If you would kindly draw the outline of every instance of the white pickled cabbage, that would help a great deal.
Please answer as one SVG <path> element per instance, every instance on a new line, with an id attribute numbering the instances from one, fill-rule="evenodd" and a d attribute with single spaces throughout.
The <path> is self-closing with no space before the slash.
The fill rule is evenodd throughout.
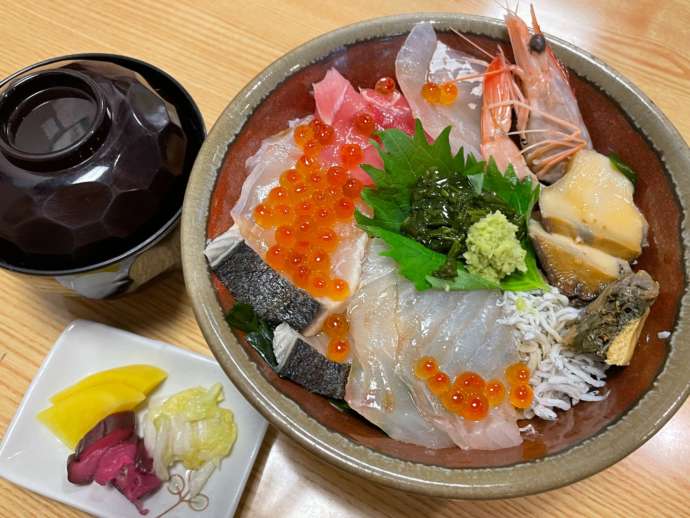
<path id="1" fill-rule="evenodd" d="M 187 469 L 194 470 L 191 478 L 198 493 L 222 459 L 229 454 L 237 436 L 237 432 L 232 411 L 218 406 L 223 398 L 221 384 L 216 384 L 208 389 L 197 387 L 185 390 L 166 399 L 159 398 L 151 402 L 144 418 L 144 442 L 153 459 L 155 473 L 162 480 L 169 480 L 169 468 L 179 460 Z"/>

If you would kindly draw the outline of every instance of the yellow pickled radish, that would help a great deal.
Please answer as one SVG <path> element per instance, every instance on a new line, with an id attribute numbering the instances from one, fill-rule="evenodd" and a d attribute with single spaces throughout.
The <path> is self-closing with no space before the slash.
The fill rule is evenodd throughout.
<path id="1" fill-rule="evenodd" d="M 87 376 L 76 383 L 53 395 L 49 400 L 55 404 L 77 393 L 95 386 L 107 383 L 120 383 L 131 387 L 147 395 L 151 392 L 163 381 L 167 378 L 167 373 L 161 369 L 152 365 L 138 364 L 133 364 L 103 371 Z"/>
<path id="2" fill-rule="evenodd" d="M 39 412 L 37 418 L 67 446 L 71 449 L 75 448 L 78 443 L 96 424 L 109 415 L 120 412 L 133 410 L 146 398 L 145 394 L 138 390 L 122 383 L 104 383 L 80 391 Z"/>

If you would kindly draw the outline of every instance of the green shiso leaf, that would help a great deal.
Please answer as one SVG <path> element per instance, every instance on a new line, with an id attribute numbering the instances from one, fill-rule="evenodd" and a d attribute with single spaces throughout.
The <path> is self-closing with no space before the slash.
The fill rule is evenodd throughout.
<path id="1" fill-rule="evenodd" d="M 410 136 L 400 130 L 392 129 L 377 133 L 382 145 L 375 143 L 383 162 L 383 170 L 366 164 L 362 167 L 374 181 L 374 187 L 364 189 L 362 199 L 371 209 L 371 216 L 356 211 L 357 224 L 370 235 L 384 240 L 390 246 L 384 254 L 394 259 L 400 267 L 400 273 L 412 282 L 418 290 L 432 288 L 448 290 L 502 289 L 516 291 L 532 290 L 547 286 L 537 266 L 533 251 L 527 238 L 522 242 L 527 252 L 527 273 L 515 272 L 498 284 L 468 272 L 456 254 L 437 252 L 402 233 L 401 227 L 412 211 L 412 194 L 419 180 L 431 171 L 437 171 L 440 176 L 453 177 L 458 174 L 467 177 L 476 194 L 490 203 L 498 198 L 508 211 L 514 211 L 521 220 L 521 235 L 526 236 L 527 223 L 539 196 L 540 186 L 529 178 L 519 180 L 511 165 L 503 174 L 492 158 L 489 162 L 479 161 L 472 155 L 465 156 L 462 148 L 456 155 L 452 154 L 449 139 L 451 127 L 445 128 L 433 143 L 428 142 L 420 121 L 416 120 L 415 135 Z M 439 279 L 443 271 L 452 273 L 457 267 L 457 275 L 451 279 Z"/>
<path id="2" fill-rule="evenodd" d="M 369 219 L 357 211 L 356 219 L 360 227 L 366 231 L 372 236 L 377 237 L 386 242 L 389 247 L 382 255 L 390 257 L 398 263 L 400 273 L 414 284 L 417 290 L 422 291 L 432 287 L 426 278 L 439 269 L 446 261 L 446 256 L 427 248 L 416 241 L 400 234 L 375 225 L 368 224 Z"/>
<path id="3" fill-rule="evenodd" d="M 635 187 L 637 180 L 637 175 L 633 169 L 621 160 L 621 158 L 617 154 L 613 153 L 608 156 L 614 168 L 624 175 Z"/>
<path id="4" fill-rule="evenodd" d="M 268 323 L 258 316 L 251 305 L 242 303 L 236 303 L 226 316 L 227 323 L 233 328 L 245 332 L 245 336 L 247 341 L 273 369 L 277 369 L 277 363 L 273 349 L 273 330 Z"/>

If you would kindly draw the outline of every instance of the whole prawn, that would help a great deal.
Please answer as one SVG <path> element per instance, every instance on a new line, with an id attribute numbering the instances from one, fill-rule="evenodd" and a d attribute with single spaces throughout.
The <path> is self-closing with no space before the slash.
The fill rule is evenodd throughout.
<path id="1" fill-rule="evenodd" d="M 568 159 L 584 148 L 592 148 L 592 144 L 570 84 L 567 71 L 558 60 L 546 41 L 538 23 L 532 5 L 531 10 L 533 33 L 529 29 L 527 24 L 513 11 L 508 8 L 505 20 L 517 67 L 516 71 L 521 83 L 527 102 L 514 101 L 496 102 L 495 107 L 510 105 L 516 108 L 518 115 L 517 128 L 526 144 L 522 151 L 530 168 L 540 180 L 550 183 L 560 178 L 565 172 Z"/>
<path id="2" fill-rule="evenodd" d="M 505 171 L 508 165 L 512 165 L 516 174 L 520 179 L 534 176 L 528 167 L 520 150 L 509 136 L 512 123 L 512 101 L 523 102 L 523 97 L 513 77 L 512 70 L 501 50 L 493 59 L 488 66 L 484 77 L 483 96 L 481 114 L 481 152 L 485 160 L 493 158 L 501 171 Z"/>

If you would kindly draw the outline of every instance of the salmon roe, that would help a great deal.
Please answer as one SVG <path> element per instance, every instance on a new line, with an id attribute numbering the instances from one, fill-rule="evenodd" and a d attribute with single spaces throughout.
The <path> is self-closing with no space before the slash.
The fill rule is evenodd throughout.
<path id="1" fill-rule="evenodd" d="M 487 398 L 483 393 L 477 392 L 465 392 L 465 399 L 462 410 L 462 418 L 473 421 L 479 421 L 486 418 L 490 409 L 489 403 Z"/>
<path id="2" fill-rule="evenodd" d="M 296 126 L 293 131 L 294 142 L 303 150 L 293 167 L 282 172 L 277 186 L 271 189 L 265 199 L 255 206 L 252 213 L 254 221 L 262 228 L 273 231 L 265 259 L 269 265 L 315 297 L 324 297 L 339 301 L 345 300 L 351 293 L 347 280 L 333 276 L 331 255 L 337 250 L 342 240 L 337 230 L 339 222 L 352 220 L 363 185 L 360 181 L 350 176 L 349 169 L 359 165 L 363 157 L 363 149 L 357 144 L 342 144 L 336 151 L 341 164 L 322 169 L 319 158 L 324 147 L 334 143 L 336 134 L 333 127 L 316 118 L 308 123 Z M 373 116 L 361 111 L 353 122 L 361 133 L 370 133 L 375 126 Z"/>
<path id="3" fill-rule="evenodd" d="M 457 389 L 452 389 L 442 394 L 441 399 L 443 406 L 450 412 L 458 415 L 462 415 L 466 402 L 467 395 L 464 391 Z"/>
<path id="4" fill-rule="evenodd" d="M 335 136 L 334 129 L 329 125 L 325 124 L 321 124 L 316 131 L 316 138 L 321 145 L 329 145 L 334 142 Z"/>
<path id="5" fill-rule="evenodd" d="M 343 194 L 347 197 L 355 199 L 359 197 L 363 186 L 362 182 L 354 178 L 349 178 L 345 183 L 342 188 Z"/>
<path id="6" fill-rule="evenodd" d="M 438 84 L 432 82 L 428 82 L 423 85 L 421 93 L 422 97 L 430 104 L 437 104 L 440 102 L 441 94 L 441 90 Z"/>
<path id="7" fill-rule="evenodd" d="M 347 336 L 349 329 L 349 324 L 345 315 L 343 314 L 335 314 L 329 316 L 324 323 L 323 327 L 323 331 L 331 338 Z"/>
<path id="8" fill-rule="evenodd" d="M 448 391 L 451 385 L 449 376 L 443 372 L 440 371 L 435 374 L 427 379 L 426 382 L 428 388 L 434 395 L 439 396 Z"/>
<path id="9" fill-rule="evenodd" d="M 393 78 L 385 76 L 378 79 L 376 83 L 374 88 L 377 93 L 384 95 L 388 95 L 394 92 L 396 85 L 395 81 Z"/>
<path id="10" fill-rule="evenodd" d="M 490 406 L 494 407 L 498 406 L 502 403 L 505 398 L 506 393 L 504 384 L 500 380 L 496 379 L 492 379 L 487 382 L 484 388 L 484 393 L 488 400 Z"/>
<path id="11" fill-rule="evenodd" d="M 349 356 L 350 349 L 350 345 L 348 340 L 344 338 L 335 338 L 329 341 L 327 351 L 327 358 L 334 362 L 341 363 L 345 362 Z"/>
<path id="12" fill-rule="evenodd" d="M 476 391 L 480 392 L 484 389 L 485 383 L 484 379 L 477 373 L 471 371 L 467 371 L 456 376 L 453 386 L 459 390 L 470 391 Z"/>
<path id="13" fill-rule="evenodd" d="M 511 385 L 514 385 L 524 383 L 528 383 L 531 376 L 530 370 L 527 365 L 521 362 L 517 362 L 508 366 L 505 370 L 505 374 L 506 378 Z"/>
<path id="14" fill-rule="evenodd" d="M 328 290 L 328 296 L 332 299 L 337 301 L 341 301 L 347 299 L 350 294 L 349 286 L 346 280 L 337 278 L 332 280 Z"/>
<path id="15" fill-rule="evenodd" d="M 440 92 L 438 103 L 442 105 L 450 105 L 454 103 L 457 98 L 458 94 L 458 90 L 457 86 L 454 81 L 450 81 L 444 83 L 439 86 Z"/>
<path id="16" fill-rule="evenodd" d="M 375 122 L 373 116 L 365 112 L 361 112 L 356 114 L 354 118 L 354 127 L 358 132 L 366 137 L 368 137 L 374 132 L 375 128 Z"/>
<path id="17" fill-rule="evenodd" d="M 423 356 L 415 363 L 414 373 L 417 378 L 422 380 L 426 380 L 440 371 L 439 370 L 438 365 L 435 359 L 429 356 Z"/>
<path id="18" fill-rule="evenodd" d="M 329 184 L 336 186 L 343 186 L 347 182 L 348 178 L 348 173 L 343 167 L 339 166 L 333 166 L 328 169 L 326 174 L 327 180 Z"/>
<path id="19" fill-rule="evenodd" d="M 430 356 L 423 356 L 415 362 L 413 371 L 416 378 L 425 382 L 429 390 L 437 397 L 448 412 L 459 415 L 469 421 L 481 421 L 487 417 L 492 408 L 498 407 L 505 401 L 507 392 L 506 386 L 500 379 L 493 379 L 486 381 L 477 372 L 465 371 L 457 375 L 452 384 L 448 375 L 440 370 L 436 359 Z M 524 363 L 515 363 L 506 368 L 506 376 L 510 385 L 509 400 L 514 407 L 521 409 L 530 408 L 533 398 L 533 390 L 528 382 L 530 375 L 529 370 Z"/>
<path id="20" fill-rule="evenodd" d="M 309 141 L 314 138 L 314 128 L 307 124 L 302 124 L 295 127 L 294 131 L 293 136 L 295 142 L 298 146 L 303 147 L 305 143 Z"/>
<path id="21" fill-rule="evenodd" d="M 341 163 L 347 168 L 353 168 L 357 166 L 362 162 L 363 158 L 363 152 L 361 148 L 358 144 L 345 144 L 340 147 L 340 155 Z"/>
<path id="22" fill-rule="evenodd" d="M 449 105 L 453 104 L 457 98 L 458 94 L 458 88 L 454 81 L 449 81 L 439 84 L 432 82 L 428 82 L 423 85 L 421 93 L 422 96 L 429 104 Z"/>
<path id="23" fill-rule="evenodd" d="M 530 385 L 526 383 L 520 383 L 511 387 L 510 394 L 510 403 L 515 407 L 521 409 L 526 409 L 531 406 L 533 398 L 533 391 Z"/>

